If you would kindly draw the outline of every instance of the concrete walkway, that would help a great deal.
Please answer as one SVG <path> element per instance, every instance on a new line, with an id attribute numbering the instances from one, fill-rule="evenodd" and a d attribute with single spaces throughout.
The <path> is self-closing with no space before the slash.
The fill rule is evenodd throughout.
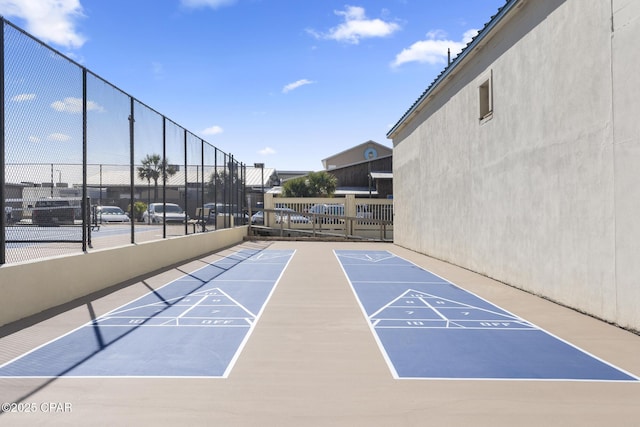
<path id="1" fill-rule="evenodd" d="M 23 413 L 0 413 L 0 426 L 64 425 L 131 426 L 443 426 L 640 426 L 640 382 L 449 380 L 394 380 L 332 250 L 337 249 L 389 250 L 606 361 L 637 376 L 640 375 L 640 337 L 610 325 L 468 271 L 386 243 L 277 242 L 245 242 L 237 246 L 128 285 L 106 295 L 81 302 L 47 319 L 27 319 L 22 325 L 0 328 L 0 365 L 174 279 L 241 248 L 293 249 L 297 250 L 232 371 L 227 379 L 115 378 L 0 378 L 0 402 L 20 402 L 11 407 Z"/>

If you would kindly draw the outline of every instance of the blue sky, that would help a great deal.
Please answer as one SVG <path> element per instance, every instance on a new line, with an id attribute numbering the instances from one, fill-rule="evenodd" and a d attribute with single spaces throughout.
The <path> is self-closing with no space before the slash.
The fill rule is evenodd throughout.
<path id="1" fill-rule="evenodd" d="M 284 170 L 320 170 L 322 159 L 369 140 L 391 146 L 386 134 L 446 65 L 448 47 L 454 56 L 506 1 L 502 0 L 78 0 L 0 0 L 0 14 L 93 72 L 244 163 L 264 162 L 266 166 Z"/>

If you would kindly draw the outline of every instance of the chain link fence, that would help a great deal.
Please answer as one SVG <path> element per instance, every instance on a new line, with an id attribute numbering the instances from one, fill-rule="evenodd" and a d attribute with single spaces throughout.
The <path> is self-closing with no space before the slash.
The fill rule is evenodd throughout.
<path id="1" fill-rule="evenodd" d="M 0 116 L 0 226 L 0 264 L 64 255 L 241 225 L 245 222 L 245 165 L 55 50 L 47 46 L 3 18 L 0 64 L 0 90 L 2 94 Z"/>

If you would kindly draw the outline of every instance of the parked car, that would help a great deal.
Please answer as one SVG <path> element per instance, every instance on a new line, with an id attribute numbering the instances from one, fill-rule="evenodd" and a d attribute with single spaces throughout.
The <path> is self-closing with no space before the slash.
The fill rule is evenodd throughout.
<path id="1" fill-rule="evenodd" d="M 97 219 L 99 223 L 120 222 L 125 223 L 130 221 L 128 214 L 123 211 L 120 207 L 116 206 L 97 206 L 96 211 Z"/>
<path id="2" fill-rule="evenodd" d="M 189 217 L 179 205 L 172 203 L 151 203 L 143 214 L 143 222 L 148 223 L 161 223 L 165 221 L 168 223 L 183 223 L 189 220 Z"/>
<path id="3" fill-rule="evenodd" d="M 311 222 L 307 217 L 298 213 L 292 209 L 288 208 L 278 208 L 276 211 L 276 223 L 280 224 L 281 222 L 287 223 L 291 223 L 306 224 Z"/>
<path id="4" fill-rule="evenodd" d="M 263 211 L 259 211 L 255 213 L 254 213 L 251 218 L 251 224 L 256 225 L 263 225 L 264 223 L 264 213 Z"/>
<path id="5" fill-rule="evenodd" d="M 45 225 L 49 226 L 64 225 L 73 225 L 75 222 L 75 209 L 71 204 L 69 200 L 63 199 L 44 199 L 36 201 L 32 211 L 32 224 L 37 225 Z"/>
<path id="6" fill-rule="evenodd" d="M 357 212 L 356 213 L 356 217 L 359 218 L 372 218 L 373 216 L 371 211 L 370 210 L 368 205 L 357 205 L 356 208 Z"/>
<path id="7" fill-rule="evenodd" d="M 208 223 L 215 223 L 215 217 L 218 215 L 232 215 L 234 219 L 234 225 L 244 225 L 249 223 L 250 219 L 248 213 L 242 211 L 237 205 L 233 205 L 221 203 L 206 203 L 202 207 L 210 209 L 209 219 Z"/>
<path id="8" fill-rule="evenodd" d="M 340 221 L 336 218 L 314 217 L 313 214 L 340 216 L 345 216 L 345 209 L 343 204 L 317 204 L 309 208 L 307 212 L 312 215 L 311 216 L 310 220 L 315 220 L 316 223 L 322 222 L 323 223 L 335 223 Z"/>

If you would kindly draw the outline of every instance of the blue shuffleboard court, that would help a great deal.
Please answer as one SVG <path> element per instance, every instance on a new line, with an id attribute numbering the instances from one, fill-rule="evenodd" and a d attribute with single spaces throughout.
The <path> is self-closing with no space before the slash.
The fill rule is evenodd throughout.
<path id="1" fill-rule="evenodd" d="M 171 282 L 63 336 L 1 366 L 0 377 L 151 377 L 227 377 L 263 310 L 294 253 L 290 250 L 241 250 Z"/>
<path id="2" fill-rule="evenodd" d="M 574 380 L 593 381 L 638 381 L 639 378 L 597 358 L 475 295 L 424 269 L 387 251 L 335 250 L 337 256 L 392 372 L 394 378 L 461 379 Z"/>

